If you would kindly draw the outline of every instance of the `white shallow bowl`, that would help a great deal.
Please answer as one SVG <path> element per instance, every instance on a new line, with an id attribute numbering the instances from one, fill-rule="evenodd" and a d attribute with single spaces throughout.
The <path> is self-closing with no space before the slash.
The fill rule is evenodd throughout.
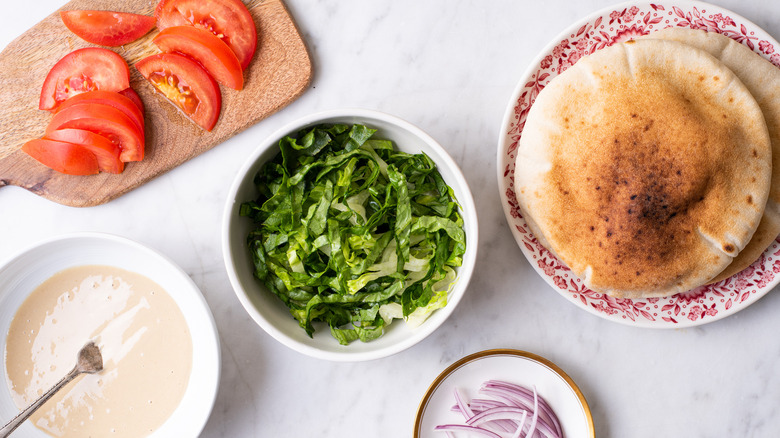
<path id="1" fill-rule="evenodd" d="M 0 266 L 0 350 L 5 351 L 6 335 L 16 311 L 29 294 L 40 284 L 58 272 L 71 267 L 86 265 L 108 265 L 135 272 L 145 276 L 157 283 L 169 294 L 180 308 L 191 333 L 193 344 L 193 363 L 188 386 L 181 402 L 168 420 L 152 434 L 149 438 L 178 437 L 198 437 L 209 417 L 216 397 L 220 375 L 220 353 L 217 329 L 208 306 L 198 288 L 188 275 L 166 257 L 151 249 L 133 241 L 113 235 L 93 233 L 78 233 L 55 238 L 41 242 L 23 251 Z M 5 423 L 18 414 L 18 410 L 12 400 L 6 379 L 2 378 L 0 382 L 0 422 Z M 14 433 L 26 437 L 50 437 L 27 421 Z"/>
<path id="2" fill-rule="evenodd" d="M 223 218 L 223 252 L 229 278 L 239 300 L 256 323 L 279 342 L 301 353 L 317 358 L 335 361 L 361 361 L 381 358 L 401 351 L 419 342 L 441 325 L 453 311 L 466 290 L 476 260 L 478 233 L 476 212 L 471 192 L 458 166 L 436 141 L 417 127 L 396 117 L 375 111 L 358 109 L 345 109 L 312 114 L 286 125 L 260 144 L 237 175 L 228 195 Z M 395 320 L 380 338 L 367 343 L 356 341 L 346 346 L 340 345 L 331 335 L 326 325 L 315 325 L 316 332 L 310 339 L 279 298 L 269 291 L 253 275 L 253 263 L 246 245 L 246 238 L 253 225 L 251 219 L 238 216 L 241 203 L 256 199 L 258 194 L 252 179 L 264 164 L 279 152 L 278 143 L 283 136 L 294 134 L 300 129 L 320 123 L 362 124 L 378 130 L 374 137 L 392 140 L 398 150 L 410 153 L 425 152 L 436 164 L 445 182 L 451 187 L 461 207 L 467 243 L 462 265 L 458 270 L 458 278 L 448 297 L 448 305 L 434 312 L 420 327 L 410 329 L 403 321 Z"/>

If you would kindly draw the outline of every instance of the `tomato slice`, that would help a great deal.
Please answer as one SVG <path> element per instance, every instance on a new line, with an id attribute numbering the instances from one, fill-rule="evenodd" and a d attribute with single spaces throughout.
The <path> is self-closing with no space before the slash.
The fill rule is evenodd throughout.
<path id="1" fill-rule="evenodd" d="M 121 150 L 120 159 L 125 162 L 142 160 L 144 155 L 144 141 L 143 136 L 138 130 L 132 120 L 119 110 L 110 106 L 96 103 L 83 103 L 73 105 L 56 113 L 47 127 L 46 132 L 47 136 L 55 130 L 68 128 L 83 129 L 104 136 L 119 146 Z"/>
<path id="2" fill-rule="evenodd" d="M 132 100 L 117 92 L 97 90 L 83 93 L 72 97 L 63 102 L 57 109 L 58 112 L 66 108 L 77 104 L 90 103 L 96 103 L 111 106 L 121 111 L 131 119 L 140 132 L 144 132 L 144 121 L 143 114 Z"/>
<path id="3" fill-rule="evenodd" d="M 90 43 L 105 46 L 120 46 L 135 41 L 150 31 L 155 25 L 156 21 L 154 17 L 130 13 L 109 11 L 83 10 L 60 11 L 61 18 L 66 27 L 79 37 Z"/>
<path id="4" fill-rule="evenodd" d="M 200 64 L 180 54 L 168 53 L 162 53 L 147 57 L 137 62 L 135 66 L 144 77 L 151 82 L 153 86 L 187 115 L 192 120 L 206 130 L 210 132 L 218 120 L 221 109 L 221 93 L 218 85 Z"/>
<path id="5" fill-rule="evenodd" d="M 133 101 L 134 104 L 138 107 L 142 114 L 144 113 L 145 109 L 142 101 L 140 97 L 137 93 L 133 88 L 128 88 L 118 92 Z"/>
<path id="6" fill-rule="evenodd" d="M 152 41 L 164 52 L 177 52 L 188 56 L 201 63 L 206 70 L 213 76 L 216 81 L 236 90 L 241 90 L 243 86 L 243 71 L 235 54 L 223 41 L 208 31 L 191 26 L 175 26 L 164 29 Z"/>
<path id="7" fill-rule="evenodd" d="M 73 51 L 56 63 L 49 72 L 43 84 L 38 108 L 45 110 L 55 109 L 61 102 L 74 95 L 93 90 L 121 91 L 129 87 L 129 69 L 123 58 L 109 49 L 90 47 Z"/>
<path id="8" fill-rule="evenodd" d="M 257 30 L 251 14 L 241 0 L 161 0 L 155 10 L 157 25 L 160 30 L 175 26 L 189 25 L 207 30 L 223 40 L 235 53 L 243 69 L 247 68 L 255 52 L 257 44 Z"/>
<path id="9" fill-rule="evenodd" d="M 78 129 L 59 129 L 51 132 L 45 135 L 45 139 L 70 143 L 79 145 L 84 147 L 90 151 L 96 156 L 98 166 L 100 171 L 116 174 L 121 173 L 124 168 L 124 163 L 120 158 L 121 148 L 107 138 L 89 131 Z"/>
<path id="10" fill-rule="evenodd" d="M 22 146 L 22 150 L 32 157 L 46 166 L 56 171 L 67 174 L 74 175 L 86 175 L 97 174 L 99 170 L 98 162 L 95 154 L 82 146 L 65 142 L 43 139 L 34 139 L 26 143 Z"/>

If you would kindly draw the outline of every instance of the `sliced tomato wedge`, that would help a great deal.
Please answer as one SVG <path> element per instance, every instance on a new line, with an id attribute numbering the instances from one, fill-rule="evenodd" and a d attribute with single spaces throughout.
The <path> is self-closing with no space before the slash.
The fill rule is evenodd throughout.
<path id="1" fill-rule="evenodd" d="M 192 120 L 207 131 L 211 131 L 218 119 L 221 109 L 221 93 L 218 85 L 200 64 L 180 54 L 168 53 L 162 53 L 147 57 L 137 62 L 135 66 L 144 77 L 160 92 L 180 109 Z"/>
<path id="2" fill-rule="evenodd" d="M 94 153 L 82 146 L 65 142 L 43 139 L 34 139 L 26 143 L 22 146 L 22 150 L 32 157 L 46 166 L 56 171 L 67 174 L 74 175 L 86 175 L 97 174 L 99 170 L 98 162 Z"/>
<path id="3" fill-rule="evenodd" d="M 92 103 L 84 103 L 70 106 L 55 114 L 46 129 L 46 136 L 56 130 L 70 128 L 87 130 L 105 137 L 119 146 L 121 150 L 120 159 L 125 162 L 142 160 L 144 155 L 144 141 L 142 133 L 140 133 L 131 119 L 119 110 L 107 105 Z"/>
<path id="4" fill-rule="evenodd" d="M 133 42 L 149 32 L 155 25 L 156 21 L 154 17 L 131 13 L 108 11 L 84 10 L 60 11 L 61 19 L 67 28 L 84 40 L 91 43 L 104 46 L 119 46 Z"/>
<path id="5" fill-rule="evenodd" d="M 49 72 L 43 84 L 38 108 L 45 110 L 52 110 L 68 98 L 81 93 L 94 90 L 119 91 L 129 88 L 129 69 L 122 57 L 109 49 L 90 47 L 73 51 L 56 63 Z"/>
<path id="6" fill-rule="evenodd" d="M 235 53 L 243 69 L 247 68 L 255 52 L 257 44 L 257 33 L 254 21 L 249 11 L 241 0 L 161 0 L 154 11 L 157 19 L 157 27 L 161 30 L 175 26 L 189 25 L 207 30 L 223 40 Z"/>
<path id="7" fill-rule="evenodd" d="M 122 172 L 124 168 L 124 163 L 120 158 L 121 148 L 107 138 L 89 131 L 78 129 L 60 129 L 51 132 L 45 135 L 45 139 L 70 143 L 79 145 L 84 147 L 90 151 L 96 156 L 98 165 L 100 171 L 110 173 L 117 174 Z"/>
<path id="8" fill-rule="evenodd" d="M 128 88 L 118 92 L 121 94 L 133 101 L 133 102 L 140 110 L 143 115 L 145 109 L 142 101 L 140 97 L 137 93 L 133 88 Z"/>
<path id="9" fill-rule="evenodd" d="M 208 31 L 191 26 L 173 26 L 163 30 L 152 40 L 161 51 L 169 53 L 180 53 L 188 56 L 199 62 L 213 76 L 216 81 L 236 90 L 241 90 L 243 86 L 243 71 L 238 59 L 231 49 L 220 39 Z"/>
<path id="10" fill-rule="evenodd" d="M 142 112 L 131 99 L 117 92 L 97 90 L 83 93 L 72 97 L 63 102 L 56 110 L 61 111 L 66 108 L 74 105 L 88 103 L 94 103 L 106 105 L 113 107 L 121 111 L 131 119 L 140 132 L 144 132 L 144 121 Z"/>

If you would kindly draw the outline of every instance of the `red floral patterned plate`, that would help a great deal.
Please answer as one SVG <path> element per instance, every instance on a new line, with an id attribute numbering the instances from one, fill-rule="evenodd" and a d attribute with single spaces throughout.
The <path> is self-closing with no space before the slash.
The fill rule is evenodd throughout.
<path id="1" fill-rule="evenodd" d="M 672 3 L 625 3 L 602 10 L 576 23 L 556 38 L 538 55 L 518 84 L 505 114 L 498 146 L 498 180 L 503 209 L 513 234 L 525 256 L 543 279 L 568 300 L 594 314 L 609 320 L 635 326 L 657 328 L 689 327 L 714 321 L 746 308 L 772 289 L 780 280 L 780 239 L 773 242 L 757 261 L 741 272 L 723 281 L 664 298 L 618 299 L 589 290 L 568 268 L 540 244 L 529 230 L 519 211 L 513 187 L 516 150 L 529 110 L 536 97 L 549 81 L 575 63 L 583 56 L 610 45 L 668 27 L 686 27 L 721 33 L 745 45 L 780 68 L 780 44 L 757 25 L 730 11 L 704 2 L 676 1 Z"/>

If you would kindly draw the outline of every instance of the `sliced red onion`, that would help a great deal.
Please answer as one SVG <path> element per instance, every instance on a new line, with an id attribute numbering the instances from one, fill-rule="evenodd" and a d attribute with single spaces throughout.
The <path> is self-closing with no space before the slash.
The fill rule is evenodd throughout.
<path id="1" fill-rule="evenodd" d="M 514 394 L 526 400 L 529 404 L 532 400 L 533 394 L 530 390 L 522 386 L 503 381 L 493 380 L 483 383 L 483 389 L 490 388 L 502 389 L 510 394 Z M 546 401 L 542 398 L 540 398 L 539 403 L 542 410 L 542 418 L 553 427 L 557 435 L 563 435 L 560 425 L 552 409 Z"/>
<path id="2" fill-rule="evenodd" d="M 463 414 L 466 419 L 470 418 L 470 417 L 474 416 L 474 413 L 469 406 L 469 404 L 464 402 L 457 388 L 455 388 L 454 393 L 457 407 Z"/>
<path id="3" fill-rule="evenodd" d="M 544 406 L 540 403 L 535 407 L 532 397 L 529 403 L 519 401 L 515 403 L 516 399 L 505 397 L 500 393 L 493 394 L 495 391 L 486 388 L 483 392 L 493 395 L 508 402 L 510 406 L 515 406 L 530 411 L 536 412 L 538 416 L 536 426 L 544 432 L 548 436 L 556 437 L 562 435 L 562 433 L 555 430 L 555 424 L 557 424 L 557 419 L 553 420 L 554 414 L 550 408 Z"/>
<path id="4" fill-rule="evenodd" d="M 493 398 L 478 398 L 467 402 L 458 390 L 454 390 L 456 403 L 451 409 L 464 415 L 466 424 L 447 424 L 435 427 L 435 430 L 445 431 L 450 437 L 450 431 L 471 432 L 494 438 L 564 438 L 561 426 L 553 410 L 542 397 L 538 395 L 535 385 L 532 390 L 515 384 L 497 380 L 487 380 L 478 391 Z M 529 415 L 531 421 L 526 425 Z"/>
<path id="5" fill-rule="evenodd" d="M 434 430 L 451 431 L 457 431 L 472 432 L 493 438 L 502 438 L 500 434 L 495 433 L 483 428 L 475 427 L 465 425 L 449 424 L 444 425 L 435 426 Z"/>
<path id="6" fill-rule="evenodd" d="M 492 395 L 497 398 L 508 401 L 509 405 L 514 405 L 528 409 L 533 409 L 533 392 L 518 394 L 516 398 L 512 395 L 514 394 L 513 389 L 484 387 L 479 391 Z M 547 429 L 554 430 L 554 435 L 563 435 L 558 423 L 557 419 L 553 420 L 555 416 L 552 410 L 543 399 L 539 399 L 539 420 L 542 424 L 542 429 Z"/>
<path id="7" fill-rule="evenodd" d="M 536 427 L 542 431 L 546 435 L 550 437 L 556 437 L 564 435 L 556 431 L 554 425 L 557 424 L 557 419 L 553 420 L 541 407 L 541 403 L 534 405 L 533 398 L 529 404 L 521 403 L 517 404 L 520 408 L 537 414 L 537 420 Z M 501 397 L 499 398 L 506 399 L 505 397 Z M 552 414 L 553 418 L 556 414 Z"/>
<path id="8" fill-rule="evenodd" d="M 474 412 L 478 412 L 490 408 L 502 406 L 506 406 L 506 404 L 498 400 L 486 399 L 473 399 L 467 404 L 472 410 Z"/>
<path id="9" fill-rule="evenodd" d="M 518 423 L 524 420 L 527 411 L 515 407 L 507 406 L 499 406 L 484 410 L 484 411 L 477 413 L 466 421 L 467 425 L 478 426 L 488 428 L 493 424 L 500 427 L 505 432 L 514 432 L 518 427 Z"/>
<path id="10" fill-rule="evenodd" d="M 521 420 L 517 427 L 517 429 L 513 435 L 512 434 L 512 438 L 520 438 L 521 434 L 522 434 L 525 423 L 527 416 L 527 411 L 525 411 Z"/>
<path id="11" fill-rule="evenodd" d="M 536 430 L 536 425 L 538 417 L 538 399 L 536 391 L 534 385 L 534 402 L 533 415 L 531 419 L 531 423 L 528 431 L 526 435 L 527 436 L 533 437 Z"/>
<path id="12" fill-rule="evenodd" d="M 482 412 L 487 409 L 504 406 L 501 402 L 493 400 L 479 400 L 475 399 L 468 403 L 464 404 L 471 410 L 471 414 L 466 415 L 463 408 L 457 404 L 452 407 L 451 410 L 462 414 L 466 420 L 473 416 Z M 498 432 L 510 432 L 516 429 L 516 423 L 510 420 L 495 420 L 490 424 L 483 426 L 487 429 Z M 456 397 L 460 396 L 456 388 Z"/>
<path id="13" fill-rule="evenodd" d="M 523 415 L 528 411 L 517 407 L 509 406 L 501 406 L 487 409 L 477 414 L 466 420 L 466 424 L 471 425 L 479 425 L 485 422 L 500 420 L 517 420 L 522 419 Z"/>

